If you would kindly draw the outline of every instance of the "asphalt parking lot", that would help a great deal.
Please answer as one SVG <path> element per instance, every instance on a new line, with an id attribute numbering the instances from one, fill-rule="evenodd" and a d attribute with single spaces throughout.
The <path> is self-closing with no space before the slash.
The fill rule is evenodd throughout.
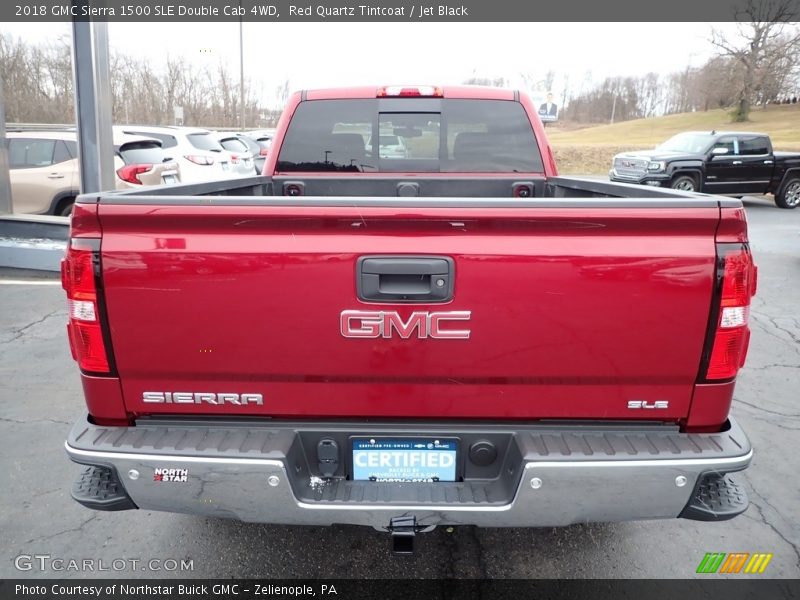
<path id="1" fill-rule="evenodd" d="M 98 576 L 98 572 L 56 571 L 32 561 L 31 570 L 17 570 L 18 556 L 46 555 L 52 558 L 102 560 L 106 566 L 121 558 L 130 566 L 122 573 L 106 572 L 100 576 L 250 577 L 523 578 L 691 578 L 705 552 L 767 552 L 775 554 L 763 577 L 800 578 L 800 311 L 800 211 L 781 211 L 764 199 L 746 199 L 753 249 L 759 268 L 759 289 L 752 313 L 752 338 L 747 367 L 740 375 L 733 410 L 757 450 L 751 467 L 741 476 L 752 502 L 745 515 L 721 524 L 681 520 L 583 525 L 554 529 L 441 529 L 419 536 L 416 555 L 398 558 L 389 552 L 389 537 L 371 529 L 354 527 L 305 528 L 259 525 L 143 511 L 108 513 L 88 511 L 72 501 L 68 491 L 79 468 L 66 460 L 62 441 L 83 407 L 80 382 L 65 339 L 66 304 L 57 278 L 0 269 L 0 468 L 4 474 L 0 492 L 0 578 L 56 576 L 70 578 Z M 153 571 L 131 566 L 130 559 L 192 560 L 193 571 Z"/>

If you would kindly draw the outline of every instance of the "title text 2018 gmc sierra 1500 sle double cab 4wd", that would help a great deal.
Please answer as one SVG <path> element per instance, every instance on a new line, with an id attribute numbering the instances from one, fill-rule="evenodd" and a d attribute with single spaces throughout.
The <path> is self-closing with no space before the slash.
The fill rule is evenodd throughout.
<path id="1" fill-rule="evenodd" d="M 309 91 L 293 95 L 281 119 L 264 176 L 143 191 L 82 195 L 76 205 L 62 277 L 70 305 L 69 339 L 80 370 L 88 410 L 65 442 L 70 459 L 86 466 L 72 491 L 74 499 L 90 508 L 161 510 L 284 524 L 361 524 L 392 531 L 396 550 L 408 550 L 414 533 L 443 524 L 494 526 L 557 526 L 580 522 L 667 518 L 725 520 L 745 510 L 748 499 L 729 474 L 747 468 L 753 452 L 745 434 L 728 412 L 749 339 L 748 312 L 756 281 L 743 208 L 738 200 L 558 176 L 550 148 L 531 100 L 515 91 L 466 87 L 394 87 Z M 382 135 L 403 137 L 405 153 L 381 155 Z"/>
<path id="2" fill-rule="evenodd" d="M 661 186 L 686 191 L 694 191 L 733 196 L 773 194 L 777 207 L 791 209 L 800 205 L 800 153 L 774 152 L 769 136 L 759 133 L 710 131 L 712 132 L 689 132 L 678 134 L 653 150 L 622 153 L 614 156 L 610 177 L 611 181 Z"/>

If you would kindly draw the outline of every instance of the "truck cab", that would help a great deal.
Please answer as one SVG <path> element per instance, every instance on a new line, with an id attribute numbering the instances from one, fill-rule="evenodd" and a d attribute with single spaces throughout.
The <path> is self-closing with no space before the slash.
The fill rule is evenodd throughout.
<path id="1" fill-rule="evenodd" d="M 734 196 L 774 194 L 776 204 L 782 208 L 796 208 L 800 202 L 800 154 L 774 152 L 771 140 L 767 134 L 748 132 L 686 132 L 678 134 L 652 150 L 621 153 L 614 157 L 609 176 L 612 181 L 664 187 L 682 190 Z"/>

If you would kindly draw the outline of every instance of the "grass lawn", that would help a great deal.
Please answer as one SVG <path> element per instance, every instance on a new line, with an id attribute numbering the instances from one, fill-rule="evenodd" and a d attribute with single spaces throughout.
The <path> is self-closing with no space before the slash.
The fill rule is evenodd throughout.
<path id="1" fill-rule="evenodd" d="M 777 150 L 800 151 L 800 104 L 790 105 L 775 105 L 751 111 L 751 122 L 732 124 L 727 110 L 688 113 L 628 121 L 611 125 L 603 125 L 580 129 L 564 130 L 554 127 L 547 127 L 548 137 L 555 153 L 559 171 L 564 174 L 604 174 L 608 172 L 613 155 L 619 152 L 651 148 L 679 132 L 697 130 L 730 130 L 763 132 L 770 135 Z"/>

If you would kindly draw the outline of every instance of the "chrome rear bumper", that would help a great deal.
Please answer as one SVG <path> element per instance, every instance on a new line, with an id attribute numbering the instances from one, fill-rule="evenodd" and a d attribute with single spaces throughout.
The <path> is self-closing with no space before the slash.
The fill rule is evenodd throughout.
<path id="1" fill-rule="evenodd" d="M 238 519 L 243 521 L 307 525 L 354 524 L 385 528 L 394 516 L 412 515 L 421 527 L 467 524 L 490 527 L 558 526 L 584 522 L 619 521 L 680 517 L 703 475 L 745 470 L 753 454 L 746 436 L 733 420 L 727 432 L 711 434 L 683 434 L 671 428 L 508 425 L 483 427 L 493 435 L 503 431 L 510 439 L 499 479 L 508 479 L 508 495 L 498 491 L 497 481 L 474 480 L 451 483 L 386 483 L 321 480 L 313 476 L 313 468 L 298 463 L 299 429 L 322 430 L 326 424 L 260 424 L 148 423 L 128 428 L 97 427 L 84 420 L 75 425 L 65 447 L 73 462 L 112 468 L 130 500 L 139 508 Z M 420 434 L 452 435 L 478 425 L 416 426 L 402 425 L 407 435 Z M 160 481 L 156 469 L 175 469 L 178 476 L 186 472 L 186 481 Z M 344 429 L 354 431 L 355 424 L 335 424 L 325 431 Z M 396 434 L 400 425 L 384 427 Z"/>

